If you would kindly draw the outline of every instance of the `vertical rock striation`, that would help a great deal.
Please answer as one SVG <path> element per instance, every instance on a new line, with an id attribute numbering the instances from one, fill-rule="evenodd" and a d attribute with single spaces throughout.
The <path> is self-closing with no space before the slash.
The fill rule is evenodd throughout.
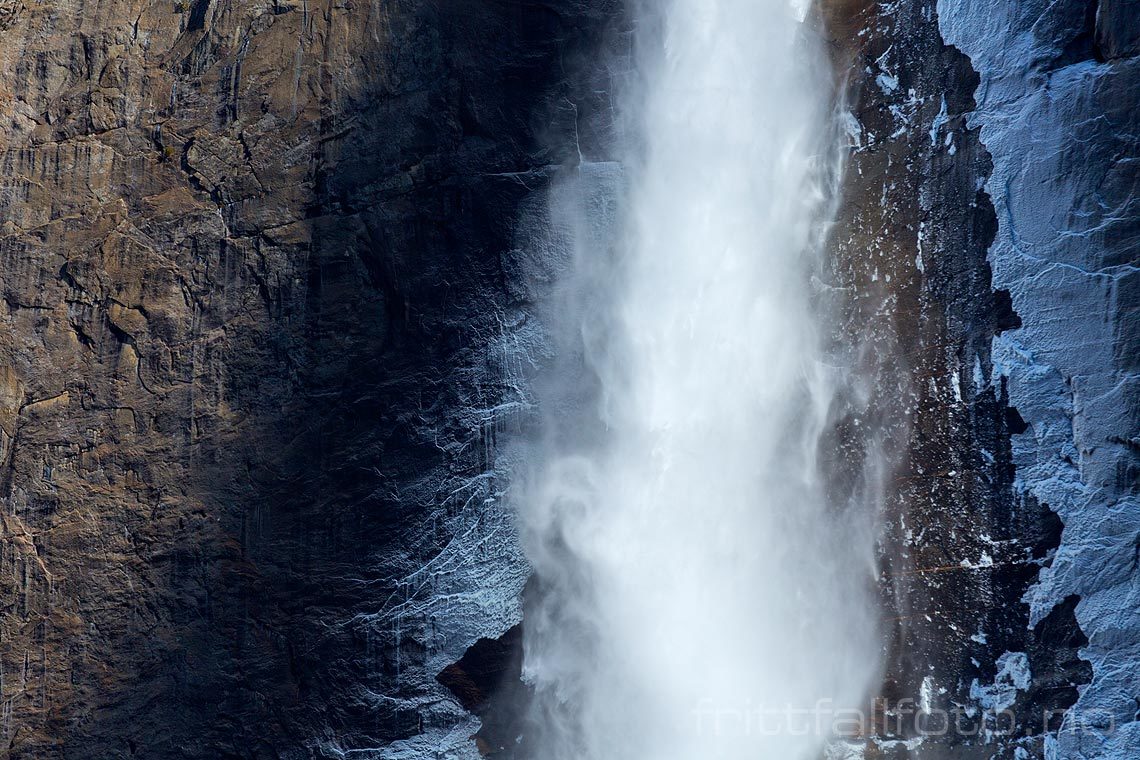
<path id="1" fill-rule="evenodd" d="M 532 213 L 554 169 L 602 151 L 612 75 L 586 60 L 620 44 L 621 0 L 169 0 L 0 0 L 0 753 L 13 758 L 131 758 L 467 757 L 501 749 L 516 731 L 517 710 L 489 699 L 503 671 L 517 672 L 519 600 L 527 573 L 504 505 L 497 435 L 528 402 L 517 380 L 540 347 L 531 321 L 528 241 L 515 240 L 520 213 Z M 823 0 L 836 66 L 848 76 L 851 163 L 834 236 L 837 255 L 831 286 L 857 291 L 841 326 L 868 378 L 862 411 L 837 422 L 835 466 L 860 461 L 865 429 L 882 430 L 899 461 L 887 487 L 882 578 L 888 663 L 882 695 L 894 701 L 862 748 L 866 758 L 1130 758 L 1135 754 L 1140 670 L 1138 462 L 1137 162 L 1140 149 L 1140 16 L 1130 0 Z M 898 707 L 907 698 L 912 710 L 960 710 L 965 731 L 930 737 Z M 1000 735 L 987 709 L 1016 714 L 1016 736 Z"/>
<path id="2" fill-rule="evenodd" d="M 1100 71 L 1122 64 L 1078 63 L 1093 56 L 1108 27 L 1127 37 L 1127 26 L 1072 8 L 1073 36 L 1043 30 L 1057 42 L 1054 58 L 1043 64 L 1007 39 L 985 38 L 980 29 L 1008 29 L 990 4 L 833 2 L 824 4 L 838 68 L 847 73 L 852 103 L 849 130 L 853 154 L 836 236 L 839 283 L 861 294 L 844 333 L 864 345 L 878 392 L 869 405 L 904 450 L 886 502 L 883 587 L 890 647 L 882 696 L 889 706 L 866 750 L 868 757 L 980 758 L 1041 756 L 1053 743 L 1066 711 L 1092 676 L 1083 647 L 1095 638 L 1081 616 L 1078 584 L 1049 586 L 1049 579 L 1064 571 L 1073 522 L 1048 491 L 1065 481 L 1035 468 L 1033 437 L 1064 435 L 1065 411 L 1048 395 L 1052 417 L 1027 400 L 1027 382 L 1043 370 L 1041 348 L 1025 349 L 1025 337 L 1050 332 L 1053 352 L 1099 376 L 1086 417 L 1115 428 L 1099 437 L 1102 482 L 1115 477 L 1119 494 L 1136 487 L 1125 430 L 1136 430 L 1126 363 L 1133 354 L 1128 299 L 1103 292 L 1071 318 L 1062 315 L 1061 302 L 1085 291 L 1068 283 L 1078 273 L 1012 252 L 1018 228 L 1010 220 L 1010 192 L 1037 227 L 1033 238 L 1049 248 L 1086 247 L 1096 235 L 1116 249 L 1098 264 L 1082 259 L 1081 269 L 1117 266 L 1106 279 L 1123 279 L 1134 271 L 1135 211 L 1128 208 L 1136 132 L 1120 110 L 1135 102 L 1118 78 L 1114 97 L 1105 94 L 1078 118 L 1067 104 L 1077 96 L 1040 95 L 1057 106 L 1030 125 L 1020 110 L 992 119 L 1017 132 L 994 153 L 988 134 L 995 87 L 1064 58 L 1063 65 Z M 1043 13 L 1042 30 L 1063 4 L 1036 11 L 1020 5 L 1025 30 Z M 1026 284 L 1039 294 L 1052 293 L 1047 304 L 1032 307 Z M 934 714 L 948 714 L 955 725 L 943 732 Z M 1135 531 L 1123 528 L 1119 541 L 1134 548 Z M 983 47 L 992 66 L 967 57 Z M 1121 553 L 1115 572 L 1127 574 L 1130 560 Z M 1083 344 L 1097 334 L 1100 355 Z M 1077 150 L 1077 124 L 1089 135 Z M 995 713 L 1012 710 L 1014 725 Z M 1036 368 L 1018 376 L 1017 363 Z M 1085 320 L 1102 331 L 1077 328 Z"/>
<path id="3" fill-rule="evenodd" d="M 516 622 L 525 571 L 497 492 L 492 445 L 496 425 L 517 395 L 504 381 L 501 310 L 510 297 L 502 262 L 531 170 L 562 159 L 542 152 L 538 133 L 574 128 L 563 67 L 608 18 L 608 2 L 334 2 L 322 0 L 198 0 L 155 2 L 0 3 L 0 706 L 0 742 L 10 758 L 174 757 L 201 758 L 339 757 L 347 750 L 423 757 L 452 745 L 470 755 L 474 721 L 433 677 L 481 636 L 496 636 Z"/>
<path id="4" fill-rule="evenodd" d="M 1140 300 L 1140 201 L 1137 197 L 1140 155 L 1140 50 L 1137 46 L 1140 18 L 1135 5 L 1120 0 L 1010 3 L 940 0 L 939 19 L 945 38 L 968 54 L 980 75 L 977 107 L 971 117 L 995 163 L 986 188 L 997 210 L 998 228 L 989 256 L 997 285 L 1009 290 L 1022 327 L 995 338 L 993 383 L 1004 383 L 1024 425 L 1012 439 L 1018 504 L 1043 504 L 1059 515 L 1065 527 L 1056 556 L 1027 595 L 1032 626 L 1074 601 L 1076 617 L 1088 641 L 1081 654 L 1092 664 L 1092 679 L 1050 746 L 1051 757 L 1122 758 L 1134 756 L 1140 740 L 1136 698 L 1140 691 L 1140 608 L 1136 577 L 1140 535 L 1138 432 L 1140 428 L 1140 340 L 1136 313 Z"/>

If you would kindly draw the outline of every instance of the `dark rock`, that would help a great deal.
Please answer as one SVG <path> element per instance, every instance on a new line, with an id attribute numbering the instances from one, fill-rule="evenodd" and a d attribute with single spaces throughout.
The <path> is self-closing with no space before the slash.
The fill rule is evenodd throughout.
<path id="1" fill-rule="evenodd" d="M 265 758 L 325 756 L 438 733 L 470 718 L 433 677 L 481 636 L 496 636 L 516 622 L 525 569 L 511 540 L 485 541 L 486 533 L 510 536 L 495 497 L 491 411 L 509 392 L 490 359 L 506 294 L 500 254 L 509 248 L 522 185 L 510 175 L 556 161 L 538 135 L 573 128 L 560 104 L 582 95 L 563 82 L 562 68 L 611 16 L 609 2 L 502 2 L 264 3 L 253 0 L 148 4 L 0 4 L 0 454 L 0 598 L 0 728 L 5 756 L 16 758 Z M 466 593 L 485 586 L 500 588 L 501 599 Z"/>
<path id="2" fill-rule="evenodd" d="M 1095 23 L 1095 39 L 1103 60 L 1112 60 L 1140 55 L 1140 12 L 1135 3 L 1128 0 L 1098 0 Z"/>

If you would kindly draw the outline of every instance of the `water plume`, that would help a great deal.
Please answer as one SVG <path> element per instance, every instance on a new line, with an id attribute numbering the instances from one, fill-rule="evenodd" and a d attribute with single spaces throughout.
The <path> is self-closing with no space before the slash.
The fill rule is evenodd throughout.
<path id="1" fill-rule="evenodd" d="M 835 710 L 858 705 L 877 672 L 873 598 L 869 595 L 874 517 L 861 498 L 836 497 L 823 456 L 847 377 L 830 350 L 827 299 L 818 288 L 827 222 L 837 194 L 841 154 L 828 69 L 820 44 L 790 0 L 662 0 L 637 6 L 631 74 L 619 92 L 617 162 L 584 161 L 551 189 L 546 224 L 557 276 L 542 309 L 553 357 L 535 385 L 543 420 L 517 493 L 526 549 L 536 574 L 525 624 L 525 677 L 534 688 L 534 755 L 549 760 L 794 760 L 818 757 L 831 735 Z"/>

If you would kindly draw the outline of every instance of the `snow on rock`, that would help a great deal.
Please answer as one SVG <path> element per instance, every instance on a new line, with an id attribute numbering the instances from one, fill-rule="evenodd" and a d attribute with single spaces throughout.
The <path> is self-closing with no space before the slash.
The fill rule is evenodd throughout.
<path id="1" fill-rule="evenodd" d="M 1014 705 L 1019 691 L 1026 691 L 1030 687 L 1031 674 L 1028 657 L 1025 653 L 1015 653 L 1007 652 L 997 659 L 998 670 L 992 685 L 982 686 L 976 678 L 972 682 L 970 692 L 971 698 L 977 700 L 982 707 L 991 712 L 1001 712 L 1009 709 Z"/>
<path id="2" fill-rule="evenodd" d="M 1121 47 L 1104 29 L 1091 30 L 1085 3 L 1068 0 L 938 0 L 940 26 L 946 41 L 966 52 L 981 77 L 970 125 L 978 126 L 995 165 L 987 186 L 999 219 L 999 231 L 990 252 L 995 287 L 1008 289 L 1024 327 L 994 338 L 994 382 L 1007 382 L 1010 401 L 1030 428 L 1013 439 L 1018 495 L 1049 505 L 1066 525 L 1056 558 L 1027 595 L 1033 625 L 1069 594 L 1081 596 L 1076 618 L 1090 642 L 1081 654 L 1093 664 L 1094 678 L 1070 712 L 1060 733 L 1047 742 L 1047 756 L 1057 758 L 1136 758 L 1140 740 L 1134 696 L 1140 693 L 1140 500 L 1137 495 L 1136 439 L 1140 378 L 1136 345 L 1137 265 L 1140 201 L 1135 191 L 1140 159 L 1140 58 L 1114 57 Z"/>

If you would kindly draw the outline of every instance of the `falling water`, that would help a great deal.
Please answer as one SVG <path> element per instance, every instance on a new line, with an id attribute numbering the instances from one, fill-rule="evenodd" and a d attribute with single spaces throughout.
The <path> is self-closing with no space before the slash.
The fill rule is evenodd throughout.
<path id="1" fill-rule="evenodd" d="M 555 358 L 538 385 L 545 421 L 520 498 L 526 545 L 536 576 L 526 623 L 524 677 L 534 686 L 535 755 L 546 760 L 808 760 L 819 756 L 830 737 L 836 709 L 857 705 L 876 673 L 867 516 L 830 496 L 822 447 L 845 375 L 828 350 L 826 310 L 818 288 L 824 234 L 839 172 L 828 68 L 819 45 L 788 0 L 661 0 L 643 4 L 637 18 L 633 83 L 622 89 L 620 110 L 626 130 L 613 163 L 585 161 L 551 192 L 549 225 L 567 253 L 544 311 Z"/>

